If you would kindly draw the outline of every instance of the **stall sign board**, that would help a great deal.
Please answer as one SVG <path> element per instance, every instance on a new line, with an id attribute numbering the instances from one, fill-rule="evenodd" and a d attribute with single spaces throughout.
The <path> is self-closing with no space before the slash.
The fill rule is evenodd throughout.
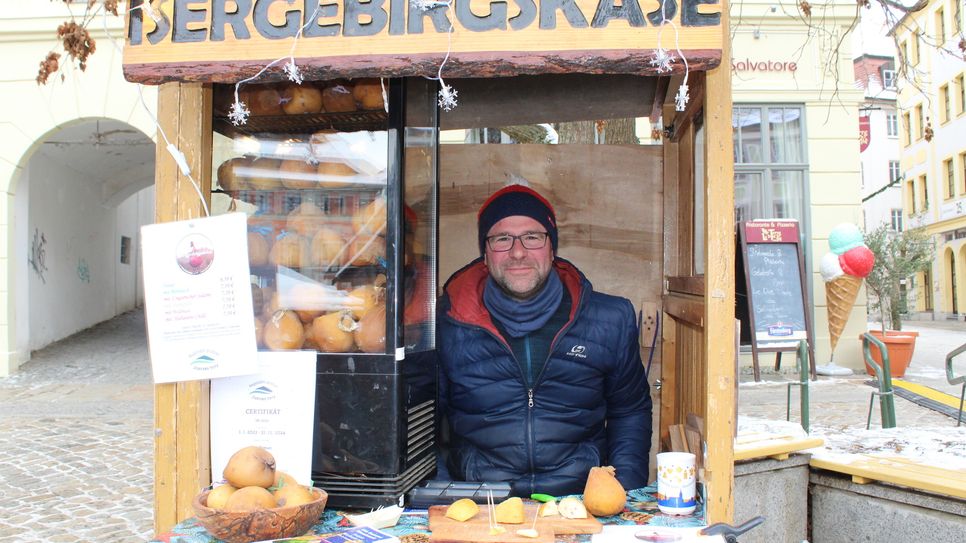
<path id="1" fill-rule="evenodd" d="M 814 366 L 814 349 L 812 343 L 812 326 L 808 309 L 803 257 L 800 242 L 798 222 L 793 220 L 758 220 L 744 222 L 739 225 L 741 253 L 746 285 L 749 322 L 753 355 L 757 369 L 759 352 L 796 351 L 800 340 L 808 341 L 811 360 Z"/>
<path id="2" fill-rule="evenodd" d="M 512 0 L 328 0 L 174 0 L 165 2 L 132 0 L 126 18 L 126 43 L 123 56 L 124 74 L 131 81 L 155 84 L 171 80 L 233 82 L 255 75 L 276 59 L 275 78 L 290 57 L 309 80 L 370 76 L 435 76 L 445 56 L 445 73 L 451 77 L 479 77 L 545 73 L 621 73 L 652 74 L 684 71 L 683 54 L 691 71 L 715 68 L 720 62 L 723 34 L 720 0 Z M 673 63 L 652 63 L 658 51 L 671 52 Z"/>
<path id="3" fill-rule="evenodd" d="M 224 378 L 212 380 L 210 392 L 210 438 L 211 466 L 214 480 L 218 481 L 232 454 L 243 447 L 258 446 L 267 449 L 275 458 L 277 468 L 292 476 L 302 485 L 311 482 L 311 468 L 316 375 L 316 353 L 312 351 L 258 352 L 258 372 L 252 375 Z"/>
<path id="4" fill-rule="evenodd" d="M 256 372 L 256 344 L 248 260 L 246 214 L 232 213 L 214 217 L 146 225 L 141 228 L 146 325 L 154 382 L 161 383 L 197 380 L 248 374 Z"/>

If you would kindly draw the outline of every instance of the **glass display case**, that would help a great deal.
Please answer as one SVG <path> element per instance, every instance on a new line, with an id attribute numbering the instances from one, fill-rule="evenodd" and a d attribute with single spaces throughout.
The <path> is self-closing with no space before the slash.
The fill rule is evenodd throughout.
<path id="1" fill-rule="evenodd" d="M 437 185 L 436 160 L 438 136 L 434 82 L 421 79 L 367 80 L 243 85 L 237 97 L 251 113 L 246 122 L 235 126 L 227 115 L 235 100 L 234 85 L 214 86 L 213 159 L 215 194 L 226 211 L 244 211 L 248 216 L 248 242 L 254 314 L 260 350 L 312 350 L 318 353 L 313 456 L 313 482 L 328 491 L 330 505 L 368 507 L 398 502 L 402 494 L 434 470 L 435 328 Z"/>

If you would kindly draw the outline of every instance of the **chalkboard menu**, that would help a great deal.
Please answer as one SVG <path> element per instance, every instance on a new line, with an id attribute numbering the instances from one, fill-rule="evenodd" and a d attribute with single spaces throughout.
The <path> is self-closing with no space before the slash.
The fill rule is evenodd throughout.
<path id="1" fill-rule="evenodd" d="M 744 284 L 736 285 L 739 305 L 738 315 L 742 322 L 742 338 L 751 343 L 755 366 L 756 380 L 758 377 L 758 352 L 796 351 L 800 340 L 808 341 L 812 364 L 814 359 L 810 313 L 808 309 L 804 267 L 797 220 L 759 220 L 740 223 L 738 230 L 740 257 L 737 281 Z"/>
<path id="2" fill-rule="evenodd" d="M 749 288 L 749 297 L 753 302 L 752 307 L 755 341 L 760 344 L 769 342 L 807 339 L 807 330 L 801 285 L 802 279 L 799 267 L 798 248 L 797 244 L 787 243 L 752 243 L 747 245 L 746 253 Z"/>

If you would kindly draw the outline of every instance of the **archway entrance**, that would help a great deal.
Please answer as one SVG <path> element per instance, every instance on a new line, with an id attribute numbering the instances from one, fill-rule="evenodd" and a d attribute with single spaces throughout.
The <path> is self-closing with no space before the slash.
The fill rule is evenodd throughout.
<path id="1" fill-rule="evenodd" d="M 949 273 L 950 288 L 951 308 L 951 313 L 957 316 L 959 312 L 957 290 L 957 274 L 955 253 L 949 249 L 947 257 L 947 262 Z"/>
<path id="2" fill-rule="evenodd" d="M 85 119 L 46 134 L 34 147 L 15 188 L 13 211 L 14 231 L 9 272 L 14 275 L 15 295 L 13 316 L 16 324 L 16 349 L 27 359 L 30 352 L 98 323 L 140 306 L 143 299 L 139 276 L 139 227 L 154 220 L 154 173 L 155 143 L 132 125 L 109 119 Z"/>

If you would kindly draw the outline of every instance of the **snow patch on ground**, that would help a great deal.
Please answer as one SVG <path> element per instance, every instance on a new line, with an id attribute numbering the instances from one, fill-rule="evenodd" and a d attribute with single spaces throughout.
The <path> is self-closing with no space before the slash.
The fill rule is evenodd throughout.
<path id="1" fill-rule="evenodd" d="M 785 380 L 778 380 L 748 381 L 739 383 L 739 388 L 776 387 L 783 387 L 789 384 L 797 384 L 799 380 L 792 378 Z M 847 384 L 862 384 L 861 381 L 857 381 L 853 379 L 823 378 L 816 380 L 809 380 L 809 388 L 840 385 Z"/>
<path id="2" fill-rule="evenodd" d="M 813 425 L 807 435 L 799 423 L 786 421 L 761 419 L 753 417 L 739 416 L 738 421 L 739 440 L 742 435 L 763 434 L 772 434 L 776 436 L 811 437 L 822 438 L 825 442 L 824 446 L 805 451 L 817 458 L 846 462 L 861 456 L 901 457 L 924 464 L 955 470 L 966 470 L 966 426 L 921 427 L 917 428 L 904 427 L 885 429 L 861 429 Z"/>
<path id="3" fill-rule="evenodd" d="M 906 369 L 903 380 L 915 382 L 915 378 L 932 379 L 944 379 L 946 376 L 945 369 L 930 367 L 915 368 L 911 366 Z"/>
<path id="4" fill-rule="evenodd" d="M 810 435 L 825 439 L 825 447 L 809 450 L 814 456 L 820 458 L 839 457 L 843 455 L 866 455 L 888 457 L 898 456 L 924 464 L 955 470 L 966 470 L 966 427 L 944 426 L 945 427 L 898 428 L 861 430 L 820 427 L 813 427 Z"/>

